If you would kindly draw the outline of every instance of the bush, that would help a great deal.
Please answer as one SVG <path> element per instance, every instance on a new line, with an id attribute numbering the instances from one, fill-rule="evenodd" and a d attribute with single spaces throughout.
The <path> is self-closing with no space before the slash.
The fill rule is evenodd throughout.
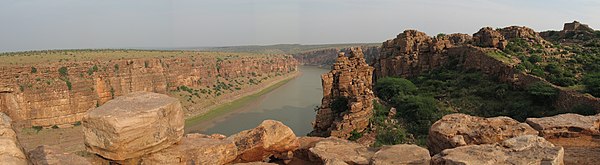
<path id="1" fill-rule="evenodd" d="M 58 69 L 59 75 L 63 77 L 69 76 L 68 75 L 68 71 L 67 67 L 62 67 Z"/>
<path id="2" fill-rule="evenodd" d="M 386 101 L 390 101 L 390 100 L 398 95 L 410 95 L 416 93 L 417 89 L 417 87 L 410 81 L 406 79 L 402 78 L 389 77 L 385 77 L 378 80 L 374 87 L 374 90 L 378 96 L 380 98 Z"/>
<path id="3" fill-rule="evenodd" d="M 347 111 L 349 109 L 348 104 L 348 99 L 345 97 L 338 96 L 337 98 L 336 96 L 330 104 L 330 107 L 333 112 L 337 114 L 341 113 L 342 112 Z"/>
<path id="4" fill-rule="evenodd" d="M 39 133 L 39 131 L 40 131 L 44 128 L 41 126 L 32 126 L 32 130 L 33 129 L 37 132 L 35 133 Z"/>
<path id="5" fill-rule="evenodd" d="M 351 133 L 350 131 L 351 136 L 347 139 L 351 141 L 355 141 L 357 140 L 363 136 L 363 133 L 359 132 L 355 130 L 354 129 Z"/>
<path id="6" fill-rule="evenodd" d="M 534 64 L 540 62 L 544 61 L 543 60 L 543 58 L 538 54 L 535 54 L 531 55 L 528 59 L 528 61 Z"/>
<path id="7" fill-rule="evenodd" d="M 37 69 L 35 67 L 31 67 L 31 73 L 37 73 Z"/>
<path id="8" fill-rule="evenodd" d="M 549 84 L 548 84 L 544 82 L 538 82 L 531 84 L 526 87 L 526 91 L 532 96 L 539 102 L 545 102 L 545 103 L 553 101 L 557 96 L 559 92 L 560 91 Z"/>
<path id="9" fill-rule="evenodd" d="M 54 125 L 50 128 L 55 129 L 57 129 L 60 128 L 56 125 Z"/>
<path id="10" fill-rule="evenodd" d="M 384 145 L 393 145 L 406 143 L 410 140 L 409 139 L 405 130 L 397 128 L 393 128 L 395 129 L 382 129 L 377 132 L 376 139 L 374 146 L 376 147 Z"/>
<path id="11" fill-rule="evenodd" d="M 573 107 L 572 112 L 575 113 L 582 115 L 594 115 L 598 113 L 592 106 L 585 104 L 580 104 Z"/>
<path id="12" fill-rule="evenodd" d="M 72 90 L 72 86 L 71 82 L 67 79 L 65 79 L 66 84 L 68 88 L 68 90 Z"/>
<path id="13" fill-rule="evenodd" d="M 597 73 L 592 73 L 585 75 L 584 80 L 583 78 L 583 83 L 585 86 L 585 91 L 590 94 L 596 97 L 600 97 L 600 72 L 595 72 Z"/>
<path id="14" fill-rule="evenodd" d="M 98 71 L 98 69 L 97 65 L 92 66 L 91 68 L 89 68 L 87 72 L 89 76 L 90 75 L 91 76 L 94 72 Z"/>

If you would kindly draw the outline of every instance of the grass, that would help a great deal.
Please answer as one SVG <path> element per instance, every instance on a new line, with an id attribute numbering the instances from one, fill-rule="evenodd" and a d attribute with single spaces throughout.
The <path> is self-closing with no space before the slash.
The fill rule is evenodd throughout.
<path id="1" fill-rule="evenodd" d="M 268 87 L 258 92 L 241 98 L 228 103 L 223 104 L 216 107 L 208 111 L 207 113 L 189 118 L 185 120 L 185 125 L 189 125 L 205 121 L 216 117 L 241 107 L 247 104 L 261 96 L 272 91 L 277 88 L 285 84 L 294 78 L 295 77 L 291 77 L 291 78 L 286 79 Z"/>
<path id="2" fill-rule="evenodd" d="M 512 60 L 508 57 L 507 56 L 506 54 L 500 51 L 488 51 L 490 52 L 486 52 L 486 56 L 487 55 L 495 59 L 503 62 L 506 63 L 510 64 Z"/>

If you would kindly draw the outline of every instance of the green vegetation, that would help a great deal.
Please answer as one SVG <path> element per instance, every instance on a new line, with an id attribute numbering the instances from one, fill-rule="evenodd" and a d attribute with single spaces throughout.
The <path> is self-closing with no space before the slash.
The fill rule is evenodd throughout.
<path id="1" fill-rule="evenodd" d="M 116 64 L 114 66 L 114 71 L 117 72 L 119 71 L 119 66 L 120 65 Z"/>
<path id="2" fill-rule="evenodd" d="M 93 65 L 95 66 L 90 67 L 87 72 L 89 76 L 90 74 L 90 77 L 93 73 L 98 71 L 98 69 L 97 65 Z"/>
<path id="3" fill-rule="evenodd" d="M 72 85 L 69 79 L 64 79 L 65 82 L 67 86 L 68 90 L 72 90 Z"/>
<path id="4" fill-rule="evenodd" d="M 350 132 L 351 136 L 348 138 L 348 140 L 355 141 L 362 137 L 363 135 L 363 133 L 361 132 L 359 132 L 355 130 L 351 131 L 353 132 Z"/>
<path id="5" fill-rule="evenodd" d="M 37 68 L 33 67 L 31 67 L 31 73 L 37 73 Z"/>
<path id="6" fill-rule="evenodd" d="M 417 87 L 410 81 L 406 79 L 400 78 L 388 77 L 386 77 L 379 80 L 378 81 L 374 86 L 374 91 L 378 93 L 379 98 L 380 98 L 386 101 L 390 101 L 393 98 L 398 95 L 410 95 L 415 94 L 416 91 L 417 93 Z"/>
<path id="7" fill-rule="evenodd" d="M 144 67 L 147 68 L 149 67 L 149 62 L 148 61 L 144 61 Z"/>
<path id="8" fill-rule="evenodd" d="M 585 85 L 585 92 L 586 92 L 596 97 L 600 97 L 600 72 L 594 72 L 596 73 L 587 74 L 583 80 L 583 84 Z"/>
<path id="9" fill-rule="evenodd" d="M 68 75 L 68 71 L 67 67 L 62 67 L 58 69 L 59 75 L 62 77 L 67 77 Z"/>
<path id="10" fill-rule="evenodd" d="M 33 129 L 37 132 L 35 133 L 39 133 L 43 128 L 42 126 L 32 126 L 32 130 Z"/>
<path id="11" fill-rule="evenodd" d="M 505 63 L 511 63 L 511 58 L 510 60 L 509 55 L 501 51 L 491 51 L 486 53 L 488 56 L 492 57 L 497 60 L 501 61 Z"/>
<path id="12" fill-rule="evenodd" d="M 349 109 L 348 104 L 348 98 L 339 96 L 337 98 L 336 96 L 330 104 L 330 107 L 332 111 L 336 114 L 338 114 L 345 111 Z"/>
<path id="13" fill-rule="evenodd" d="M 50 128 L 55 129 L 57 129 L 60 128 L 56 125 L 54 125 Z"/>

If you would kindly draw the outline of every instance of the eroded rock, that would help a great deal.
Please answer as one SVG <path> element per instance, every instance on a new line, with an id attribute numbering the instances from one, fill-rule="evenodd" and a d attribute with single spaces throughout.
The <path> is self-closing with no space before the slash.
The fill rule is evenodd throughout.
<path id="1" fill-rule="evenodd" d="M 473 34 L 473 39 L 474 45 L 482 47 L 488 47 L 497 48 L 503 50 L 507 46 L 508 42 L 503 35 L 499 32 L 495 30 L 490 27 L 485 27 L 481 29 L 477 32 L 478 33 Z"/>
<path id="2" fill-rule="evenodd" d="M 559 165 L 563 164 L 564 151 L 562 147 L 558 147 L 547 141 L 544 138 L 533 135 L 527 135 L 508 139 L 502 142 L 493 144 L 473 145 L 459 147 L 445 150 L 436 155 L 432 159 L 432 164 L 437 165 L 457 164 L 474 165 L 503 165 L 526 164 L 536 164 Z"/>
<path id="3" fill-rule="evenodd" d="M 29 152 L 29 157 L 33 165 L 63 165 L 67 164 L 72 165 L 92 165 L 89 161 L 82 157 L 74 154 L 62 152 L 59 148 L 45 145 L 42 145 L 33 150 Z"/>
<path id="4" fill-rule="evenodd" d="M 144 164 L 194 164 L 219 165 L 228 163 L 234 161 L 237 156 L 237 149 L 233 141 L 229 140 L 222 140 L 218 138 L 213 138 L 209 136 L 205 136 L 198 134 L 188 134 L 178 143 L 165 149 L 159 151 L 143 157 L 141 163 Z"/>
<path id="5" fill-rule="evenodd" d="M 136 92 L 125 96 L 118 97 L 95 109 L 90 111 L 83 119 L 83 128 L 86 148 L 89 152 L 98 154 L 105 158 L 113 160 L 123 160 L 134 158 L 166 148 L 179 141 L 183 135 L 184 131 L 184 123 L 183 114 L 180 103 L 177 99 L 161 94 L 146 92 Z"/>
<path id="6" fill-rule="evenodd" d="M 537 135 L 538 132 L 525 123 L 521 123 L 508 117 L 501 117 L 485 118 L 456 113 L 444 116 L 433 124 L 429 132 L 428 141 L 427 146 L 433 154 L 438 153 L 445 149 L 468 145 L 489 144 L 500 142 L 507 139 L 524 135 Z"/>
<path id="7" fill-rule="evenodd" d="M 0 164 L 7 164 L 24 165 L 28 164 L 27 158 L 22 148 L 17 139 L 16 135 L 11 122 L 13 121 L 5 114 L 0 112 Z"/>
<path id="8" fill-rule="evenodd" d="M 415 145 L 401 144 L 400 145 L 386 146 L 382 148 L 376 152 L 372 159 L 372 165 L 430 165 L 431 158 L 428 150 L 424 148 Z"/>
<path id="9" fill-rule="evenodd" d="M 234 142 L 238 151 L 238 161 L 243 162 L 252 162 L 265 160 L 271 156 L 292 151 L 298 148 L 299 144 L 297 138 L 292 130 L 279 121 L 269 120 L 265 120 L 257 127 L 253 129 L 243 131 L 226 138 L 226 140 L 230 140 Z"/>
<path id="10" fill-rule="evenodd" d="M 350 142 L 346 140 L 335 138 L 327 138 L 316 143 L 313 147 L 309 149 L 310 153 L 309 157 L 310 161 L 319 162 L 323 164 L 348 164 L 365 165 L 370 163 L 370 159 L 375 153 L 364 146 L 357 143 Z"/>
<path id="11" fill-rule="evenodd" d="M 600 135 L 600 115 L 590 116 L 584 116 L 577 114 L 561 114 L 554 116 L 550 117 L 536 118 L 530 118 L 526 119 L 526 123 L 530 124 L 534 129 L 539 130 L 540 136 L 547 138 L 574 137 L 578 137 L 584 135 L 592 136 L 596 135 Z"/>

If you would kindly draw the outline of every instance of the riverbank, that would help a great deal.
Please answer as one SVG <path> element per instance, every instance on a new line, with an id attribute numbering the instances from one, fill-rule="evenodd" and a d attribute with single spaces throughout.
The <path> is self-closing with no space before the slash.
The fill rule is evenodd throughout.
<path id="1" fill-rule="evenodd" d="M 291 80 L 299 76 L 301 73 L 300 71 L 296 71 L 280 78 L 276 78 L 269 82 L 261 84 L 258 88 L 252 92 L 246 92 L 236 96 L 230 99 L 224 100 L 219 101 L 221 102 L 205 108 L 209 111 L 202 113 L 186 116 L 185 126 L 192 124 L 197 124 L 217 116 L 224 114 L 242 106 L 262 95 L 267 93 L 285 84 Z"/>

